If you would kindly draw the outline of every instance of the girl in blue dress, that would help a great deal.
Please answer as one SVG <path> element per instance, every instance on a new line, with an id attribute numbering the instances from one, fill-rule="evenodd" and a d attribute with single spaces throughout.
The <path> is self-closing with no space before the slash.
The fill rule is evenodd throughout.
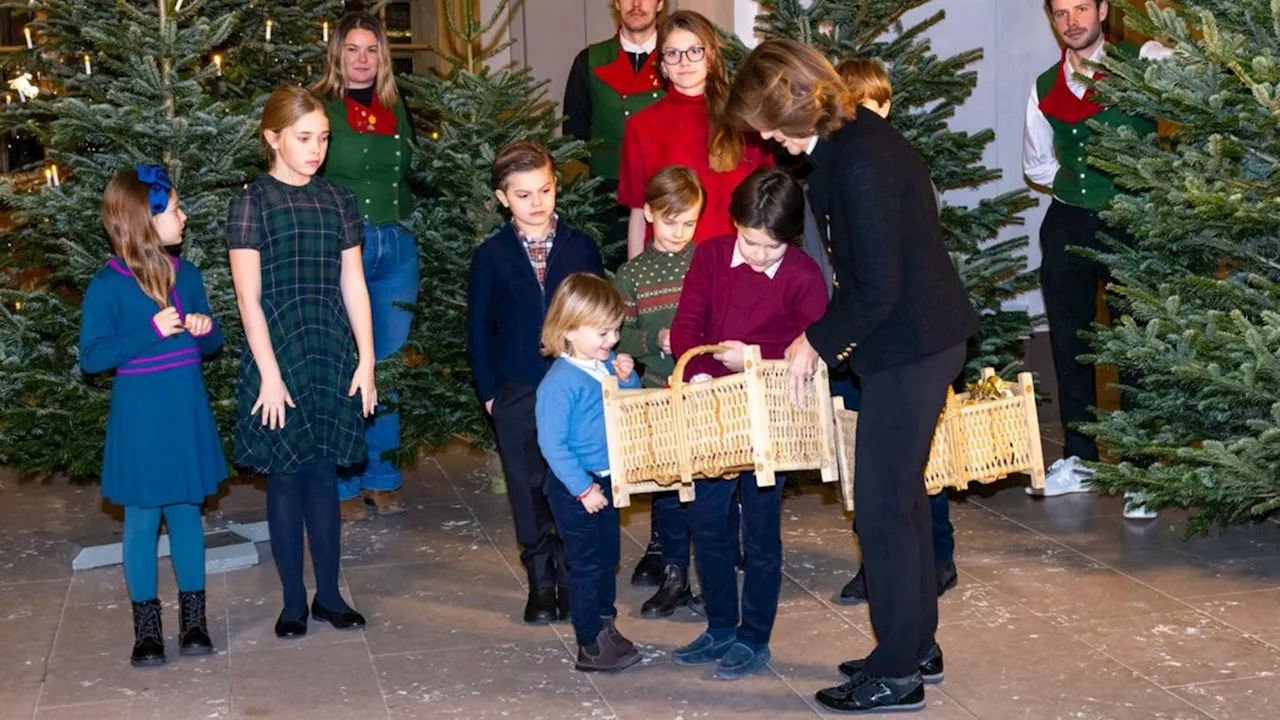
<path id="1" fill-rule="evenodd" d="M 135 666 L 163 665 L 166 661 L 157 586 L 157 544 L 161 517 L 167 525 L 179 596 L 180 623 L 179 644 L 182 655 L 204 655 L 214 652 L 205 617 L 205 548 L 200 505 L 229 475 L 202 376 L 201 357 L 214 353 L 223 344 L 220 329 L 211 317 L 202 275 L 196 267 L 167 251 L 181 244 L 186 216 L 163 166 L 147 165 L 115 174 L 104 193 L 102 216 L 114 255 L 92 279 L 83 301 L 79 353 L 82 371 L 92 374 L 114 371 L 100 490 L 106 499 L 125 508 L 123 548 L 125 578 L 132 601 L 136 637 L 130 662 Z"/>

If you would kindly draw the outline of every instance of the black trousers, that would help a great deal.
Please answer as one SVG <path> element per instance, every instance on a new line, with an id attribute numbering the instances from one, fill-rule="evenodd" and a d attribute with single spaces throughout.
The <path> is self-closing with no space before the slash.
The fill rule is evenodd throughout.
<path id="1" fill-rule="evenodd" d="M 627 261 L 627 253 L 626 242 L 631 209 L 621 205 L 612 204 L 601 212 L 597 219 L 604 227 L 604 233 L 601 242 L 604 268 L 609 272 L 616 272 L 621 265 Z M 601 185 L 602 192 L 611 198 L 616 198 L 618 183 L 617 179 L 606 179 Z"/>
<path id="2" fill-rule="evenodd" d="M 878 644 L 868 658 L 867 671 L 872 675 L 897 678 L 915 674 L 919 662 L 933 646 L 938 617 L 932 517 L 923 479 L 936 423 L 944 404 L 947 388 L 961 370 L 965 356 L 964 342 L 941 351 L 860 377 L 862 393 L 857 430 L 854 492 L 857 528 L 865 569 L 871 622 Z"/>
<path id="3" fill-rule="evenodd" d="M 559 482 L 550 472 L 538 446 L 534 408 L 536 388 L 508 383 L 501 386 L 494 399 L 492 418 L 512 509 L 517 541 L 522 548 L 521 559 L 525 567 L 531 589 L 569 585 L 561 541 L 554 531 L 554 522 L 543 487 L 544 482 Z"/>
<path id="4" fill-rule="evenodd" d="M 1088 409 L 1097 404 L 1095 365 L 1080 362 L 1077 358 L 1092 351 L 1088 342 L 1080 337 L 1081 331 L 1088 329 L 1095 320 L 1098 287 L 1110 282 L 1111 274 L 1107 266 L 1067 250 L 1072 247 L 1105 249 L 1097 236 L 1102 232 L 1122 240 L 1129 240 L 1129 235 L 1105 225 L 1097 212 L 1063 203 L 1055 199 L 1051 203 L 1040 229 L 1042 256 L 1040 272 L 1057 383 L 1060 419 L 1065 431 L 1064 457 L 1075 456 L 1087 461 L 1096 461 L 1099 455 L 1094 440 L 1074 429 L 1075 424 L 1093 419 Z M 1127 377 L 1121 377 L 1121 385 L 1130 382 Z"/>

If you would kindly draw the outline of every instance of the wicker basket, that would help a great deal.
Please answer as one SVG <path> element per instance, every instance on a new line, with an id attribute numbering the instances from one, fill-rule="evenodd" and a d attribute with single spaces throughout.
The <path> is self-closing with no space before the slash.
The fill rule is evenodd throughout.
<path id="1" fill-rule="evenodd" d="M 1025 473 L 1030 476 L 1032 488 L 1044 488 L 1045 472 L 1033 382 L 1031 373 L 1021 373 L 1010 397 L 970 402 L 967 393 L 957 395 L 949 389 L 945 406 L 938 423 L 925 473 L 925 486 L 929 494 L 937 494 L 947 488 L 965 489 L 972 483 L 991 483 L 1015 473 Z M 856 441 L 857 412 L 844 409 L 842 398 L 833 399 L 837 438 L 839 470 L 845 510 L 853 511 L 854 456 Z M 994 375 L 994 369 L 984 368 L 981 375 L 984 380 Z"/>
<path id="2" fill-rule="evenodd" d="M 627 507 L 633 494 L 678 489 L 682 500 L 693 499 L 693 479 L 720 477 L 754 469 L 759 487 L 774 486 L 776 472 L 821 469 L 824 483 L 838 480 L 835 427 L 826 368 L 822 363 L 809 384 L 806 408 L 798 410 L 789 400 L 786 386 L 787 362 L 762 360 L 758 345 L 744 348 L 744 372 L 693 384 L 683 382 L 684 369 L 693 357 L 727 349 L 720 346 L 700 346 L 685 353 L 678 361 L 668 389 L 621 390 L 614 377 L 605 378 L 603 391 L 611 478 L 615 507 Z"/>

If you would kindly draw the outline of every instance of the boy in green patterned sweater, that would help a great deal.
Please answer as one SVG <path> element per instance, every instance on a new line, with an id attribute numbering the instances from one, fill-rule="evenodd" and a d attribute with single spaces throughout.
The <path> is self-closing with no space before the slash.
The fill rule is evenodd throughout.
<path id="1" fill-rule="evenodd" d="M 705 192 L 696 174 L 686 167 L 672 165 L 659 170 L 646 184 L 644 215 L 653 228 L 653 242 L 640 254 L 620 267 L 615 276 L 615 283 L 627 306 L 617 351 L 631 355 L 645 367 L 640 382 L 647 388 L 665 388 L 675 365 L 669 341 L 669 329 L 679 301 L 684 278 L 695 248 L 691 241 L 705 201 Z M 642 564 L 659 558 L 664 568 L 663 579 L 655 595 L 642 605 L 642 617 L 657 618 L 670 616 L 678 606 L 689 606 L 693 598 L 689 582 L 690 542 L 687 509 L 680 503 L 677 492 L 656 493 L 652 498 L 651 541 Z M 633 580 L 642 574 L 642 567 L 637 567 Z"/>

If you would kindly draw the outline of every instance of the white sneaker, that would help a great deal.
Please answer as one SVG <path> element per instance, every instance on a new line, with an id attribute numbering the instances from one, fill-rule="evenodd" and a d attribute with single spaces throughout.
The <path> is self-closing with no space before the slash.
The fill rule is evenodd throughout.
<path id="1" fill-rule="evenodd" d="M 1078 457 L 1072 456 L 1055 462 L 1047 469 L 1045 486 L 1042 490 L 1028 486 L 1025 492 L 1029 495 L 1044 497 L 1052 497 L 1074 493 L 1086 493 L 1095 491 L 1088 479 L 1093 477 L 1095 471 L 1083 465 Z"/>
<path id="2" fill-rule="evenodd" d="M 1158 513 L 1148 508 L 1143 504 L 1144 494 L 1138 491 L 1128 491 L 1123 494 L 1125 503 L 1123 515 L 1126 519 L 1135 520 L 1148 520 L 1158 518 Z"/>

